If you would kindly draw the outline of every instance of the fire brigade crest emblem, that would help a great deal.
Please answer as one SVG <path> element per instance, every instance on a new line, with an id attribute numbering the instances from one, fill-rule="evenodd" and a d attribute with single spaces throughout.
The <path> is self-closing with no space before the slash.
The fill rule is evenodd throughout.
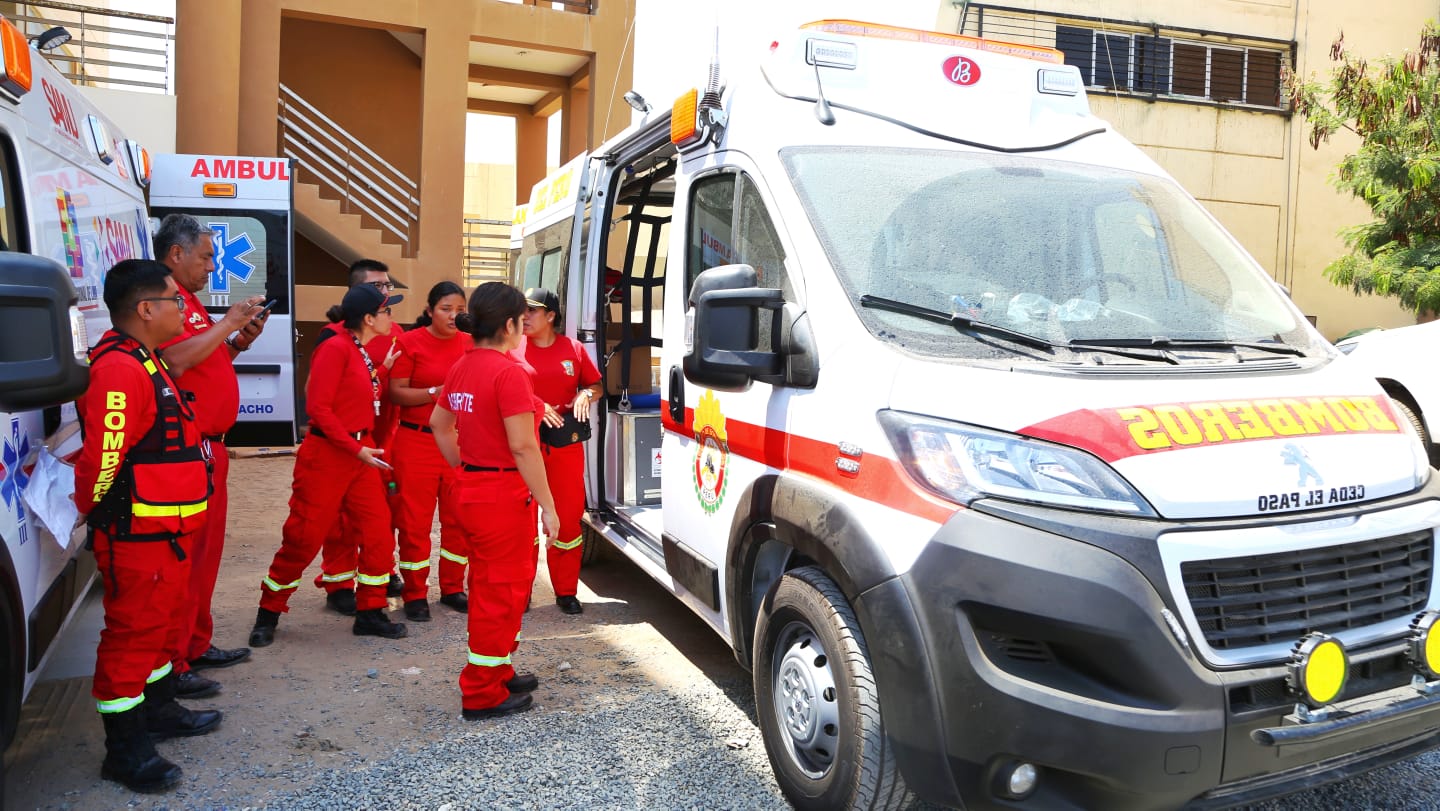
<path id="1" fill-rule="evenodd" d="M 724 416 L 720 409 L 719 402 L 712 392 L 706 391 L 696 406 L 693 428 L 696 443 L 693 467 L 693 480 L 699 504 L 706 513 L 715 514 L 723 501 L 727 484 L 727 469 L 729 453 Z"/>

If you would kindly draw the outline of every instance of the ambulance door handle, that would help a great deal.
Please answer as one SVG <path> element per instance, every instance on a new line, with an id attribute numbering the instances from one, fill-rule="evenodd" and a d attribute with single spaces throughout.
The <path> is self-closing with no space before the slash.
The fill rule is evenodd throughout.
<path id="1" fill-rule="evenodd" d="M 668 394 L 668 402 L 669 414 L 673 422 L 684 426 L 685 408 L 683 385 L 683 374 L 680 366 L 676 365 L 671 367 Z"/>

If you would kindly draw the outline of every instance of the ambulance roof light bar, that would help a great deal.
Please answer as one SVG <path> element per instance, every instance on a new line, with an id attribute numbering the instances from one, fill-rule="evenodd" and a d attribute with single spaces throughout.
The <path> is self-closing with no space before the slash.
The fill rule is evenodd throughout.
<path id="1" fill-rule="evenodd" d="M 10 20 L 0 17 L 0 56 L 4 57 L 0 65 L 0 89 L 16 100 L 21 96 L 30 91 L 33 80 L 31 50 L 25 37 Z"/>
<path id="2" fill-rule="evenodd" d="M 929 44 L 941 44 L 968 48 L 982 51 L 1005 54 L 1055 64 L 1063 64 L 1063 53 L 1053 48 L 992 40 L 957 34 L 950 34 L 842 19 L 827 19 L 804 24 L 800 29 L 875 39 L 884 39 Z"/>

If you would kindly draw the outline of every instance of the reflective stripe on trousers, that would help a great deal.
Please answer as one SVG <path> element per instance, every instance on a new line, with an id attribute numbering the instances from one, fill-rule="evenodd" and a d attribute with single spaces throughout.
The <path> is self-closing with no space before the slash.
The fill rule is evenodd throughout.
<path id="1" fill-rule="evenodd" d="M 502 657 L 486 656 L 470 651 L 468 655 L 468 662 L 474 665 L 484 667 L 497 667 L 511 664 L 511 658 L 509 654 Z"/>

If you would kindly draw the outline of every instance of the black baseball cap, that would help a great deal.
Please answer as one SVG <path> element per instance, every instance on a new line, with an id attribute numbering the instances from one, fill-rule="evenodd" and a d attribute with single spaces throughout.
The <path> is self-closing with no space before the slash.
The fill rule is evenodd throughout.
<path id="1" fill-rule="evenodd" d="M 558 313 L 559 304 L 558 297 L 555 293 L 547 289 L 538 287 L 525 290 L 525 296 L 528 307 L 545 309 L 549 311 Z"/>
<path id="2" fill-rule="evenodd" d="M 374 287 L 369 285 L 357 285 L 347 291 L 341 303 L 342 316 L 347 320 L 378 313 L 379 310 L 403 301 L 403 296 L 397 295 L 386 296 Z"/>

